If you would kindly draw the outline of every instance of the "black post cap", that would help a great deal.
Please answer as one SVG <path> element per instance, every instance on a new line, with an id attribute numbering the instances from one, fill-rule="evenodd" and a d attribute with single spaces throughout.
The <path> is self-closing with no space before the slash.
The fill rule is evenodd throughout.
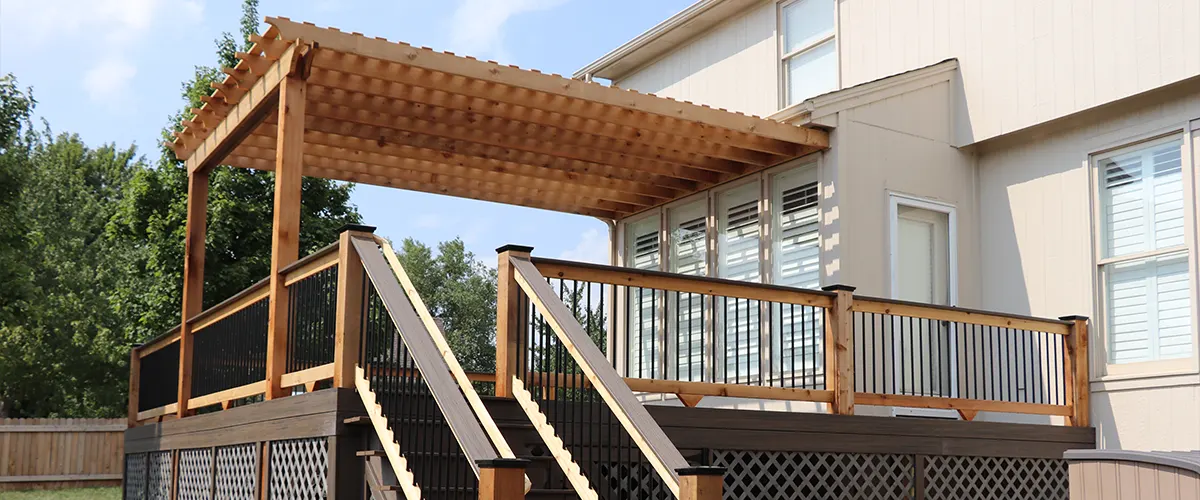
<path id="1" fill-rule="evenodd" d="M 347 231 L 353 231 L 360 232 L 373 233 L 377 228 L 374 226 L 363 225 L 357 224 L 345 224 L 336 230 L 337 235 Z"/>
<path id="2" fill-rule="evenodd" d="M 848 285 L 842 284 L 831 284 L 833 285 L 828 285 L 821 288 L 823 291 L 832 292 L 843 291 L 852 292 L 856 290 L 856 287 Z"/>
<path id="3" fill-rule="evenodd" d="M 681 476 L 723 476 L 727 470 L 725 467 L 713 466 L 692 466 L 676 469 L 677 474 Z"/>
<path id="4" fill-rule="evenodd" d="M 528 459 L 512 458 L 497 458 L 493 459 L 481 459 L 474 461 L 480 468 L 501 469 L 525 469 L 530 462 Z"/>
<path id="5" fill-rule="evenodd" d="M 1065 316 L 1061 316 L 1057 319 L 1064 321 L 1087 321 L 1090 319 L 1086 316 L 1080 315 L 1069 315 Z"/>
<path id="6" fill-rule="evenodd" d="M 513 252 L 532 253 L 534 248 L 531 246 L 527 246 L 511 244 L 506 244 L 496 249 L 496 253 Z"/>

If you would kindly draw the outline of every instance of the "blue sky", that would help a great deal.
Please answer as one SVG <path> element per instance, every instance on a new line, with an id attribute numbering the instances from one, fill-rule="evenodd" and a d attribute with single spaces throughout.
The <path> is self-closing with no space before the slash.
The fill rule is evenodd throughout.
<path id="1" fill-rule="evenodd" d="M 137 144 L 150 161 L 156 160 L 157 149 L 152 145 L 169 116 L 181 106 L 180 87 L 198 64 L 214 64 L 214 41 L 222 31 L 237 32 L 241 1 L 231 0 L 0 0 L 0 73 L 14 73 L 23 86 L 33 86 L 39 113 L 55 131 L 77 132 L 88 144 Z M 342 0 L 262 0 L 260 15 L 279 16 L 517 65 L 566 75 L 687 6 L 691 0 Z M 429 244 L 459 236 L 484 262 L 494 263 L 494 248 L 507 243 L 534 245 L 536 255 L 594 261 L 607 261 L 607 227 L 599 219 L 377 187 L 359 185 L 352 198 L 368 224 L 379 226 L 379 234 L 398 240 L 409 235 Z"/>

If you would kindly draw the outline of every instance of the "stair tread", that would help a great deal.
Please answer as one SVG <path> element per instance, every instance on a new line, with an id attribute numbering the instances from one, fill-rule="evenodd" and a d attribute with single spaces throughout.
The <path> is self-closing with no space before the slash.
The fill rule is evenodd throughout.
<path id="1" fill-rule="evenodd" d="M 371 421 L 369 416 L 356 416 L 352 417 L 344 418 L 343 423 L 349 425 L 371 425 Z"/>
<path id="2" fill-rule="evenodd" d="M 385 457 L 387 453 L 383 450 L 361 450 L 356 452 L 356 455 L 360 457 Z"/>

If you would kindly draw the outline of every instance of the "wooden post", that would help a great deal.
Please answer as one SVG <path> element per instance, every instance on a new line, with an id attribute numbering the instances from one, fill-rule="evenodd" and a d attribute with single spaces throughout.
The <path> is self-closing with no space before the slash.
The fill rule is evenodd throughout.
<path id="1" fill-rule="evenodd" d="M 183 278 L 182 308 L 180 332 L 178 389 L 177 394 L 177 418 L 185 418 L 190 412 L 187 406 L 190 395 L 192 372 L 193 339 L 188 319 L 203 310 L 203 293 L 206 227 L 209 178 L 207 171 L 196 171 L 189 175 L 186 211 L 187 215 L 185 230 L 185 256 Z"/>
<path id="2" fill-rule="evenodd" d="M 496 360 L 496 377 L 495 396 L 509 398 L 513 397 L 511 389 L 512 379 L 518 373 L 518 341 L 522 329 L 519 323 L 521 312 L 517 305 L 520 289 L 515 279 L 516 272 L 509 259 L 514 256 L 529 258 L 534 247 L 514 245 L 509 244 L 497 249 L 498 257 Z"/>
<path id="3" fill-rule="evenodd" d="M 726 471 L 724 467 L 702 466 L 677 469 L 679 480 L 679 500 L 719 500 L 723 498 L 723 477 Z"/>
<path id="4" fill-rule="evenodd" d="M 137 417 L 139 405 L 140 393 L 140 361 L 141 357 L 139 351 L 141 344 L 135 344 L 131 347 L 130 354 L 130 368 L 128 414 L 128 427 L 132 428 L 136 426 L 138 422 Z"/>
<path id="5" fill-rule="evenodd" d="M 361 261 L 351 242 L 353 236 L 370 237 L 376 228 L 368 226 L 348 224 L 339 228 L 339 239 L 338 282 L 336 308 L 335 364 L 333 386 L 339 388 L 355 388 L 355 367 L 358 360 L 362 323 L 363 305 L 364 272 Z"/>
<path id="6" fill-rule="evenodd" d="M 530 460 L 512 458 L 508 459 L 499 458 L 486 460 L 477 460 L 476 463 L 479 467 L 479 500 L 520 500 L 525 498 L 525 469 Z"/>
<path id="7" fill-rule="evenodd" d="M 1084 427 L 1090 426 L 1090 382 L 1088 324 L 1089 319 L 1085 316 L 1073 315 L 1060 317 L 1060 320 L 1074 322 L 1070 327 L 1070 332 L 1065 339 L 1064 382 L 1068 405 L 1072 405 L 1073 413 L 1067 420 L 1069 425 Z"/>
<path id="8" fill-rule="evenodd" d="M 285 396 L 280 382 L 286 368 L 287 333 L 289 309 L 288 291 L 280 270 L 298 260 L 301 204 L 302 172 L 302 158 L 304 146 L 305 106 L 306 83 L 299 75 L 288 75 L 280 85 L 278 131 L 277 136 L 270 286 L 270 299 L 266 370 L 267 385 L 266 400 Z"/>
<path id="9" fill-rule="evenodd" d="M 854 350 L 853 321 L 852 312 L 854 287 L 846 285 L 836 284 L 821 288 L 836 294 L 833 306 L 826 318 L 825 333 L 826 365 L 826 389 L 834 392 L 834 401 L 829 407 L 830 413 L 849 415 L 854 414 L 854 395 L 855 375 L 853 361 Z"/>

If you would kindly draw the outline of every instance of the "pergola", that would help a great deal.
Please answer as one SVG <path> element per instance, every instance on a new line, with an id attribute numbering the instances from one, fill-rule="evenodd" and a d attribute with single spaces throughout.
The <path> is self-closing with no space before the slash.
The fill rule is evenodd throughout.
<path id="1" fill-rule="evenodd" d="M 268 360 L 284 358 L 269 354 L 285 346 L 275 338 L 286 338 L 287 292 L 278 272 L 298 259 L 301 178 L 307 176 L 386 186 L 613 219 L 636 213 L 827 147 L 827 132 L 704 106 L 471 58 L 280 18 L 266 18 L 270 26 L 232 68 L 224 68 L 226 78 L 184 124 L 171 145 L 177 157 L 187 162 L 189 185 L 179 402 L 187 402 L 192 349 L 187 319 L 201 312 L 208 173 L 216 164 L 275 171 Z M 268 380 L 283 369 L 268 362 Z M 276 386 L 266 396 L 279 395 Z"/>

